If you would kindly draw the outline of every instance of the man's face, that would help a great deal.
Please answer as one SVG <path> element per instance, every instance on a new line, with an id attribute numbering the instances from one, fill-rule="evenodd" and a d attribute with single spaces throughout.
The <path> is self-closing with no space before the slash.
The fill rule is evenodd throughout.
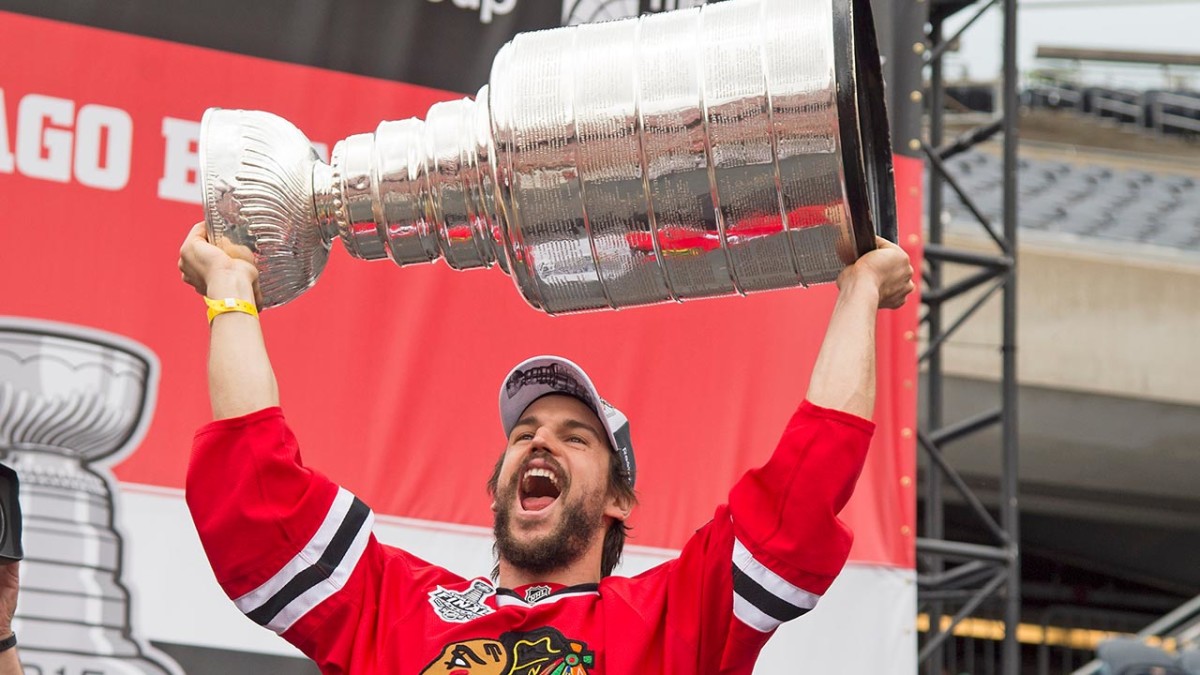
<path id="1" fill-rule="evenodd" d="M 605 516 L 619 518 L 625 516 L 608 489 L 610 450 L 604 429 L 598 417 L 582 402 L 570 396 L 548 395 L 537 400 L 526 409 L 510 434 L 497 485 L 494 504 L 495 518 L 494 528 L 499 556 L 513 566 L 535 573 L 543 573 L 563 568 L 578 560 L 593 542 L 602 537 L 607 525 Z"/>

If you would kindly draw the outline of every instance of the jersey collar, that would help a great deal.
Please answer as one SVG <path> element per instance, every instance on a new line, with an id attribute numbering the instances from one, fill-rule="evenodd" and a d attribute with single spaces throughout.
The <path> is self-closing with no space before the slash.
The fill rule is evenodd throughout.
<path id="1" fill-rule="evenodd" d="M 571 586 L 547 583 L 535 583 L 517 587 L 516 589 L 498 588 L 496 592 L 496 603 L 497 607 L 514 606 L 520 606 L 529 607 L 540 604 L 549 604 L 565 598 L 599 594 L 599 585 L 595 583 L 580 584 Z"/>

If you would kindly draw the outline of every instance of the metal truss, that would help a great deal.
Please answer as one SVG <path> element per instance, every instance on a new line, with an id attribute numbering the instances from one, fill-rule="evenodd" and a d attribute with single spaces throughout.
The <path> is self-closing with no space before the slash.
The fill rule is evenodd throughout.
<path id="1" fill-rule="evenodd" d="M 926 375 L 923 393 L 927 409 L 918 434 L 919 445 L 929 460 L 919 488 L 925 503 L 917 541 L 919 610 L 931 618 L 919 651 L 922 673 L 940 675 L 955 644 L 951 639 L 955 626 L 984 607 L 999 606 L 1005 632 L 996 673 L 1016 675 L 1021 671 L 1021 653 L 1015 636 L 1020 616 L 1016 339 L 1017 265 L 1017 135 L 1016 0 L 894 0 L 876 4 L 887 63 L 896 152 L 924 159 L 927 174 L 928 230 L 924 248 L 922 300 L 927 343 L 919 358 Z M 943 58 L 949 48 L 989 10 L 1003 12 L 1001 110 L 994 120 L 948 141 L 945 130 L 945 86 Z M 948 340 L 990 300 L 998 296 L 1001 304 L 1001 357 L 995 405 L 961 420 L 946 420 L 943 348 Z M 1003 134 L 1003 214 L 1001 223 L 990 222 L 945 167 L 948 159 L 998 135 Z M 946 447 L 988 429 L 999 429 L 1000 503 L 990 511 L 946 458 Z M 954 191 L 985 234 L 991 250 L 984 253 L 953 248 L 944 244 L 942 216 L 946 188 Z M 965 505 L 987 543 L 954 541 L 946 535 L 946 507 L 949 499 Z M 944 27 L 950 16 L 969 8 L 973 13 L 952 36 L 945 36 Z M 950 301 L 973 297 L 964 309 Z"/>

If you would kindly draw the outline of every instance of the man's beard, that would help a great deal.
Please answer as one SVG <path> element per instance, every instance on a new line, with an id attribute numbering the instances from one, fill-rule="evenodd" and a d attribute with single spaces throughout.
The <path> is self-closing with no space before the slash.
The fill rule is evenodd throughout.
<path id="1" fill-rule="evenodd" d="M 494 519 L 495 548 L 500 559 L 517 568 L 533 574 L 543 574 L 565 568 L 579 560 L 585 553 L 603 516 L 603 503 L 601 499 L 585 500 L 581 503 L 567 503 L 565 492 L 559 496 L 559 506 L 562 510 L 559 523 L 550 533 L 531 538 L 521 538 L 513 532 L 511 526 L 513 506 L 516 502 L 517 482 L 513 482 L 499 491 Z"/>

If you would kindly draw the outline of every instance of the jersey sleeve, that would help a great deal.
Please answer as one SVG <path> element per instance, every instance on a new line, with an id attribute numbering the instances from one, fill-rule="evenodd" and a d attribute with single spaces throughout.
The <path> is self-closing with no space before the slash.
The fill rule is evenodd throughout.
<path id="1" fill-rule="evenodd" d="M 778 626 L 813 609 L 846 563 L 853 538 L 850 530 L 837 516 L 848 500 L 864 464 L 874 426 L 871 422 L 846 413 L 819 407 L 805 401 L 791 418 L 773 455 L 763 466 L 747 472 L 731 491 L 728 505 L 718 508 L 713 520 L 694 535 L 667 573 L 668 621 L 677 635 L 694 643 L 701 672 L 748 673 L 763 645 Z"/>
<path id="2" fill-rule="evenodd" d="M 373 640 L 370 613 L 376 602 L 383 567 L 390 554 L 371 534 L 373 514 L 362 501 L 324 476 L 302 465 L 297 443 L 279 408 L 270 408 L 237 418 L 215 421 L 196 433 L 186 483 L 186 500 L 205 551 L 220 586 L 248 618 L 286 638 L 319 664 L 324 673 L 344 672 L 354 654 Z"/>

